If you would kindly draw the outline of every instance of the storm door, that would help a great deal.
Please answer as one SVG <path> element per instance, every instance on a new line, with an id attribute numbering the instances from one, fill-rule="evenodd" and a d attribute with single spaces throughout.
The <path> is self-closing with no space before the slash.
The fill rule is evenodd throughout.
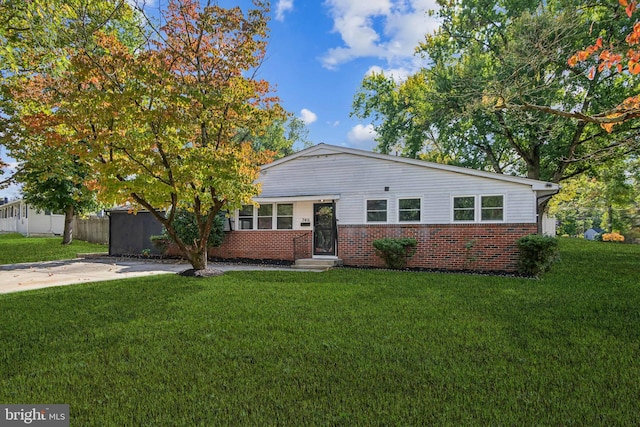
<path id="1" fill-rule="evenodd" d="M 314 227 L 313 240 L 314 244 L 313 249 L 313 255 L 328 255 L 332 256 L 336 255 L 336 238 L 335 203 L 314 203 Z"/>

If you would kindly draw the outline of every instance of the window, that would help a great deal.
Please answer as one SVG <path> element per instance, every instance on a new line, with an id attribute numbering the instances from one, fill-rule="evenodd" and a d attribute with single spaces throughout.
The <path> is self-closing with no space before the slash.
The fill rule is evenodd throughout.
<path id="1" fill-rule="evenodd" d="M 249 229 L 249 230 L 253 229 L 253 205 L 243 205 L 239 212 L 238 220 L 239 222 L 239 229 Z"/>
<path id="2" fill-rule="evenodd" d="M 503 196 L 499 195 L 494 195 L 490 196 L 481 196 L 481 221 L 503 221 L 504 215 L 504 203 Z"/>
<path id="3" fill-rule="evenodd" d="M 475 196 L 468 196 L 466 197 L 453 197 L 453 221 L 475 221 Z"/>
<path id="4" fill-rule="evenodd" d="M 398 218 L 399 222 L 419 222 L 421 218 L 421 200 L 418 198 L 411 199 L 398 199 L 399 205 Z"/>
<path id="5" fill-rule="evenodd" d="M 274 229 L 274 225 L 279 229 L 293 229 L 293 204 L 275 204 L 275 209 L 273 204 L 262 204 L 259 208 L 255 209 L 252 205 L 245 205 L 238 211 L 238 230 L 251 230 L 255 229 L 264 230 L 269 230 Z"/>
<path id="6" fill-rule="evenodd" d="M 387 200 L 367 200 L 367 222 L 387 222 Z"/>
<path id="7" fill-rule="evenodd" d="M 293 229 L 293 204 L 277 204 L 277 229 Z"/>
<path id="8" fill-rule="evenodd" d="M 273 204 L 264 204 L 259 206 L 258 213 L 258 229 L 273 229 Z"/>

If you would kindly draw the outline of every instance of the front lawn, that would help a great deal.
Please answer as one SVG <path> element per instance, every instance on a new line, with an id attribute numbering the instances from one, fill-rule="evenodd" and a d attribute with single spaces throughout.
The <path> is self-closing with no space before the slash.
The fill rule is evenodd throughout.
<path id="1" fill-rule="evenodd" d="M 76 258 L 77 253 L 108 252 L 108 247 L 105 245 L 94 244 L 74 239 L 70 245 L 61 245 L 62 237 L 24 237 L 22 234 L 12 233 L 10 234 L 0 234 L 0 265 L 5 264 L 47 261 Z"/>
<path id="2" fill-rule="evenodd" d="M 561 240 L 561 261 L 541 280 L 506 277 L 342 269 L 321 273 L 283 272 L 233 272 L 217 278 L 197 279 L 168 275 L 0 295 L 0 403 L 69 403 L 73 426 L 348 425 L 639 425 L 640 367 L 640 246 Z"/>

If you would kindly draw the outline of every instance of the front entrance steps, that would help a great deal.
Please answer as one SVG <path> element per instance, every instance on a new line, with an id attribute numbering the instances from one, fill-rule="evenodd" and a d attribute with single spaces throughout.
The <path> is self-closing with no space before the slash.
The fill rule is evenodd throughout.
<path id="1" fill-rule="evenodd" d="M 292 268 L 297 269 L 313 270 L 317 270 L 324 271 L 334 267 L 342 266 L 344 262 L 340 259 L 336 258 L 309 258 L 307 259 L 300 259 L 296 260 Z"/>

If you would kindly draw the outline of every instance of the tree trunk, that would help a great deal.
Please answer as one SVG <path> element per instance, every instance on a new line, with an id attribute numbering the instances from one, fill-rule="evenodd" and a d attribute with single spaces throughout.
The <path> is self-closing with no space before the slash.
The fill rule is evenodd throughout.
<path id="1" fill-rule="evenodd" d="M 73 206 L 69 206 L 66 211 L 65 214 L 63 238 L 62 244 L 65 245 L 71 244 L 73 239 L 73 226 L 74 208 Z"/>
<path id="2" fill-rule="evenodd" d="M 207 249 L 205 248 L 204 250 L 195 246 L 194 247 L 188 248 L 187 258 L 190 263 L 195 270 L 204 270 L 207 268 L 208 258 Z"/>

